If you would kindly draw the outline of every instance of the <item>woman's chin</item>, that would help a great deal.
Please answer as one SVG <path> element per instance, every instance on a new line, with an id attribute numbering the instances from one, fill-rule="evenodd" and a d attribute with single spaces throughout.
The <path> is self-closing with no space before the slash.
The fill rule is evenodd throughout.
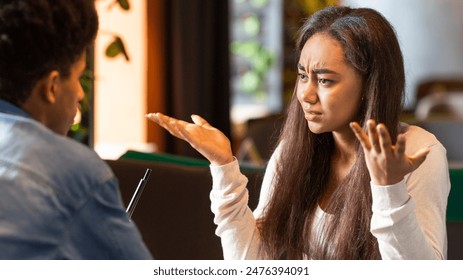
<path id="1" fill-rule="evenodd" d="M 320 124 L 308 121 L 308 127 L 311 132 L 315 134 L 320 134 L 326 132 L 326 130 Z"/>

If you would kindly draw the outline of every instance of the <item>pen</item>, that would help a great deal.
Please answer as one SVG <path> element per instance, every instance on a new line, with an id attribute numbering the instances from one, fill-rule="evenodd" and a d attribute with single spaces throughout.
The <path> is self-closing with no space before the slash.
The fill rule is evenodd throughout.
<path id="1" fill-rule="evenodd" d="M 140 197 L 147 182 L 152 170 L 148 168 L 147 169 L 143 177 L 140 181 L 130 202 L 127 208 L 126 212 L 126 214 L 127 212 L 130 219 L 132 215 Z"/>

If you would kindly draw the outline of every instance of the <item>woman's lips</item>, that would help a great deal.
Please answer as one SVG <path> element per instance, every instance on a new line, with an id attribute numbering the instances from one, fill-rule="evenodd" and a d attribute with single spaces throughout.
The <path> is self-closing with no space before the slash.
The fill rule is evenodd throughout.
<path id="1" fill-rule="evenodd" d="M 305 112 L 305 116 L 306 120 L 311 121 L 315 121 L 320 119 L 322 114 L 320 112 L 312 111 L 308 111 L 310 112 Z"/>

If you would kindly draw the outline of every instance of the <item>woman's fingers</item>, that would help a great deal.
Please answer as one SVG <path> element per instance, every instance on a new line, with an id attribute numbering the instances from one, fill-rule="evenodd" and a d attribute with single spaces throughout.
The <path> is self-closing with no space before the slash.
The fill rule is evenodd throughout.
<path id="1" fill-rule="evenodd" d="M 187 142 L 195 149 L 210 161 L 213 165 L 223 165 L 233 161 L 234 159 L 229 139 L 220 131 L 212 126 L 204 119 L 197 115 L 193 115 L 191 116 L 193 123 L 180 120 L 158 113 L 147 114 L 147 118 L 154 121 L 173 135 Z"/>
<path id="2" fill-rule="evenodd" d="M 145 116 L 159 125 L 161 126 L 174 136 L 183 140 L 186 140 L 183 133 L 180 131 L 187 123 L 162 114 L 160 113 L 151 113 Z"/>
<path id="3" fill-rule="evenodd" d="M 369 120 L 367 123 L 367 130 L 368 134 L 364 131 L 357 122 L 352 122 L 350 125 L 353 131 L 357 138 L 365 149 L 369 151 L 373 150 L 378 153 L 381 153 L 382 151 L 389 152 L 391 151 L 392 143 L 389 133 L 387 129 L 384 124 L 376 125 L 375 121 Z"/>
<path id="4" fill-rule="evenodd" d="M 379 145 L 382 150 L 383 151 L 387 154 L 390 155 L 388 154 L 392 153 L 392 141 L 390 137 L 390 135 L 385 125 L 383 124 L 379 124 L 376 128 L 377 132 L 379 136 Z"/>
<path id="5" fill-rule="evenodd" d="M 370 120 L 367 121 L 367 130 L 369 138 L 370 143 L 372 148 L 378 153 L 382 152 L 381 151 L 381 149 L 375 121 L 370 119 Z"/>
<path id="6" fill-rule="evenodd" d="M 195 124 L 208 128 L 213 128 L 207 121 L 198 115 L 193 114 L 192 116 L 191 114 L 191 118 Z"/>
<path id="7" fill-rule="evenodd" d="M 430 149 L 426 147 L 419 150 L 413 155 L 407 158 L 410 160 L 410 161 L 412 165 L 412 169 L 411 171 L 415 170 L 417 168 L 423 163 L 430 151 Z"/>
<path id="8" fill-rule="evenodd" d="M 153 121 L 162 127 L 167 130 L 172 134 L 174 133 L 170 131 L 170 128 L 166 122 L 162 120 L 158 114 L 156 113 L 150 113 L 146 115 L 147 118 Z"/>
<path id="9" fill-rule="evenodd" d="M 371 147 L 368 137 L 357 122 L 351 122 L 350 125 L 351 128 L 364 149 L 369 150 L 371 149 Z"/>
<path id="10" fill-rule="evenodd" d="M 352 130 L 364 149 L 366 162 L 372 181 L 379 185 L 389 185 L 394 184 L 403 179 L 405 175 L 413 171 L 421 165 L 426 158 L 429 152 L 428 148 L 421 149 L 412 156 L 407 156 L 405 153 L 406 140 L 404 134 L 399 134 L 394 145 L 387 127 L 383 124 L 376 125 L 374 120 L 368 120 L 366 126 L 366 134 L 359 124 L 354 122 L 350 124 Z"/>
<path id="11" fill-rule="evenodd" d="M 399 134 L 397 137 L 397 141 L 395 146 L 395 150 L 394 152 L 396 157 L 398 157 L 402 156 L 405 152 L 406 143 L 405 138 L 403 134 Z"/>
<path id="12" fill-rule="evenodd" d="M 157 116 L 156 118 L 155 113 L 149 113 L 145 115 L 145 117 L 152 121 L 157 123 Z"/>

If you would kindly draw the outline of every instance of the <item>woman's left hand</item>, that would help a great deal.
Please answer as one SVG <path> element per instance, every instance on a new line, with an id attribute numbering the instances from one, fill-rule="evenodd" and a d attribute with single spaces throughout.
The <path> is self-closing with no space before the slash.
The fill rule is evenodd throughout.
<path id="1" fill-rule="evenodd" d="M 367 133 L 363 130 L 357 122 L 352 122 L 350 126 L 363 148 L 366 162 L 372 182 L 378 185 L 390 185 L 395 184 L 403 180 L 404 176 L 418 168 L 425 159 L 429 152 L 429 148 L 422 148 L 413 155 L 408 157 L 405 153 L 405 149 L 406 141 L 404 135 L 400 134 L 397 137 L 397 142 L 393 146 L 388 130 L 384 124 L 376 124 L 374 120 L 369 120 L 367 123 Z"/>

